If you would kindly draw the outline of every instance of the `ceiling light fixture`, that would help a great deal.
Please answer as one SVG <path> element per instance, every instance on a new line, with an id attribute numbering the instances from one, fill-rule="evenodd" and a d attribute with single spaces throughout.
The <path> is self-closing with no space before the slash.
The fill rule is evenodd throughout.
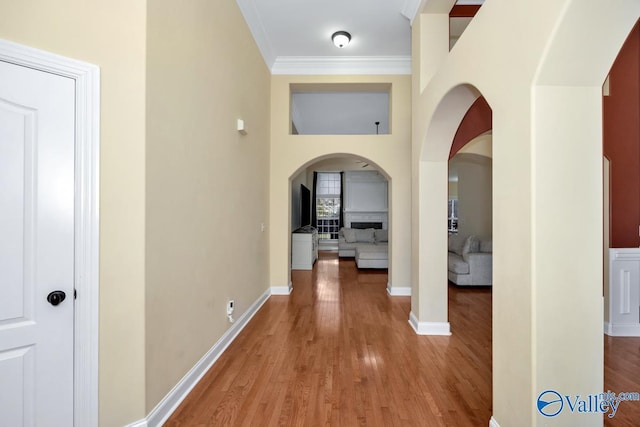
<path id="1" fill-rule="evenodd" d="M 348 45 L 351 39 L 351 34 L 345 31 L 338 31 L 334 33 L 333 33 L 331 37 L 332 40 L 335 46 L 339 48 L 342 48 Z"/>

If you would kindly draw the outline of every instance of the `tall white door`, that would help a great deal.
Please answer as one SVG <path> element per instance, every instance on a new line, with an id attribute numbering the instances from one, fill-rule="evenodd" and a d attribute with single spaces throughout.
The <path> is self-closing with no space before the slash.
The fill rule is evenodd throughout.
<path id="1" fill-rule="evenodd" d="M 74 80 L 56 75 L 0 61 L 0 426 L 73 426 L 74 254 Z"/>

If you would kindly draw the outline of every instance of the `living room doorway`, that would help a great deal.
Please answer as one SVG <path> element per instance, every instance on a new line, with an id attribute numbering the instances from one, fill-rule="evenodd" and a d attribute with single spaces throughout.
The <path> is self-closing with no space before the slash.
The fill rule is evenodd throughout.
<path id="1" fill-rule="evenodd" d="M 310 225 L 316 229 L 318 234 L 318 249 L 326 251 L 338 251 L 338 235 L 341 228 L 347 226 L 353 221 L 357 221 L 362 217 L 374 217 L 379 220 L 385 230 L 389 230 L 389 182 L 385 174 L 372 161 L 355 156 L 337 155 L 316 160 L 298 171 L 291 179 L 291 230 L 294 231 L 300 227 Z M 351 182 L 353 177 L 379 177 L 375 181 L 384 185 L 370 185 Z"/>

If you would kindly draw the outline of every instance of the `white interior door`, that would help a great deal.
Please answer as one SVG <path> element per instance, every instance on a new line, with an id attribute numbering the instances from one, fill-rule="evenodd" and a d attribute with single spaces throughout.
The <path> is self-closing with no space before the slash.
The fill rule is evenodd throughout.
<path id="1" fill-rule="evenodd" d="M 10 426 L 73 426 L 74 252 L 74 144 L 75 88 L 73 79 L 0 61 L 0 424 Z M 47 296 L 54 291 L 65 292 L 66 298 L 57 304 L 55 298 Z"/>

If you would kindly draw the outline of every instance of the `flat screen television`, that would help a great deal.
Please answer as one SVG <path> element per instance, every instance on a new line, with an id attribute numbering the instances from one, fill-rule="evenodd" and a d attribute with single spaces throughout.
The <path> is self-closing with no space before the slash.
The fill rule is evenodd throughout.
<path id="1" fill-rule="evenodd" d="M 300 189 L 301 199 L 300 197 L 301 202 L 300 217 L 300 223 L 301 227 L 308 226 L 306 225 L 311 225 L 311 191 L 303 184 L 301 184 Z"/>

